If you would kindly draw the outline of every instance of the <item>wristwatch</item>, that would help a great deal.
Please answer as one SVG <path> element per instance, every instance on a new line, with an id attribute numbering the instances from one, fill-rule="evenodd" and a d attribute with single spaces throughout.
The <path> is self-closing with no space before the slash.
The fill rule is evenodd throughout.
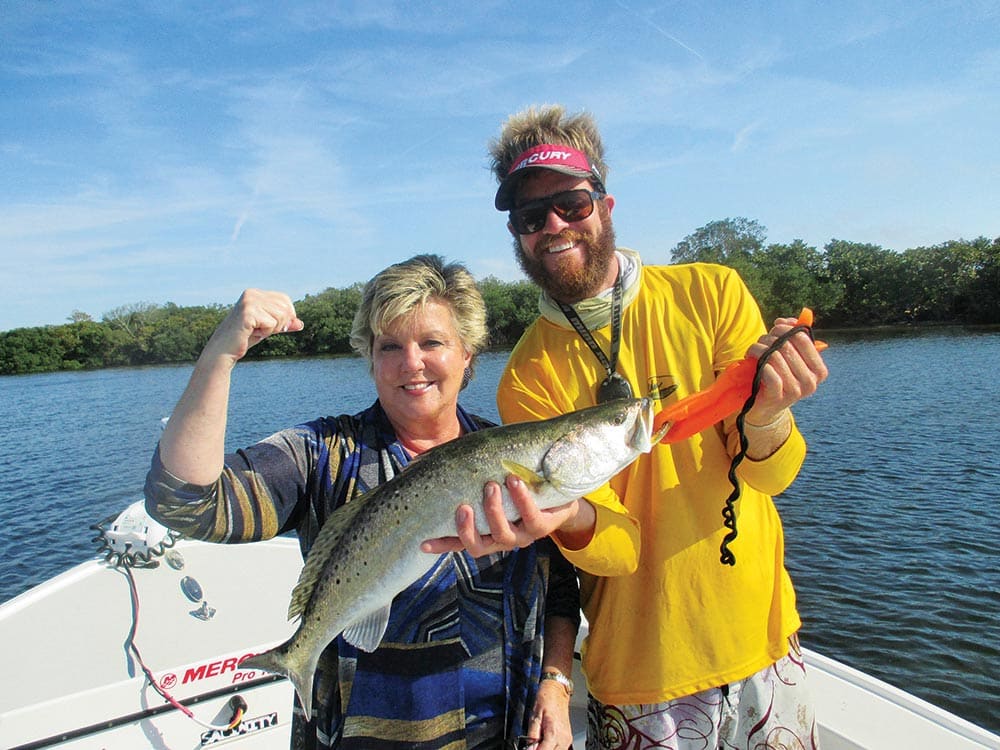
<path id="1" fill-rule="evenodd" d="M 549 667 L 547 671 L 543 672 L 540 677 L 540 681 L 551 680 L 555 681 L 563 686 L 570 698 L 574 692 L 574 684 L 572 680 L 560 671 Z"/>

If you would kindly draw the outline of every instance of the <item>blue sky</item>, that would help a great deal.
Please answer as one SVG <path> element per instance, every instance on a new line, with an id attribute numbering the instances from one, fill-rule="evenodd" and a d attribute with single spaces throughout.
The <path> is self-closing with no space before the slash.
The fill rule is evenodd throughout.
<path id="1" fill-rule="evenodd" d="M 767 242 L 802 241 L 819 248 L 836 238 L 897 250 L 1000 233 L 1000 1 L 848 2 L 489 2 L 98 2 L 2 0 L 0 15 L 0 329 L 64 323 L 75 310 L 98 318 L 114 308 L 142 303 L 231 304 L 246 286 L 285 290 L 293 299 L 366 279 L 386 265 L 421 251 L 464 261 L 478 278 L 520 279 L 502 214 L 496 213 L 485 145 L 509 114 L 531 104 L 556 103 L 595 114 L 604 135 L 619 243 L 639 250 L 647 263 L 667 262 L 677 242 L 711 221 L 745 216 L 767 227 Z"/>

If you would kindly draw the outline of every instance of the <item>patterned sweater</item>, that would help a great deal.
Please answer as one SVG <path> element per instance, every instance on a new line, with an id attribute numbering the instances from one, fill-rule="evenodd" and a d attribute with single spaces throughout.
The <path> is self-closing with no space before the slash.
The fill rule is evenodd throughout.
<path id="1" fill-rule="evenodd" d="M 291 746 L 314 748 L 497 748 L 503 740 L 525 734 L 540 675 L 545 616 L 558 615 L 579 621 L 579 593 L 574 571 L 550 541 L 544 539 L 527 548 L 476 559 L 464 552 L 441 555 L 432 570 L 394 599 L 388 628 L 380 646 L 372 654 L 357 650 L 338 636 L 322 655 L 314 683 L 314 716 L 308 722 L 296 698 Z M 378 401 L 359 414 L 322 418 L 277 433 L 226 458 L 223 473 L 214 485 L 201 486 L 184 483 L 166 472 L 156 450 L 145 486 L 147 509 L 156 520 L 193 538 L 222 543 L 254 542 L 288 532 L 296 532 L 305 558 L 330 512 L 397 474 L 409 461 Z M 458 419 L 466 432 L 491 426 L 489 422 L 458 408 Z"/>

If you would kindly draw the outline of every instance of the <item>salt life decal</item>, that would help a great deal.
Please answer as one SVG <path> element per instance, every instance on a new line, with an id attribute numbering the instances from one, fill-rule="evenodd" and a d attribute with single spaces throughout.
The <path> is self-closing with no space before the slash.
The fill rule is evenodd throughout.
<path id="1" fill-rule="evenodd" d="M 238 726 L 232 729 L 215 729 L 202 733 L 200 740 L 201 746 L 212 745 L 235 737 L 239 737 L 278 726 L 278 715 L 276 711 L 269 714 L 242 721 Z"/>

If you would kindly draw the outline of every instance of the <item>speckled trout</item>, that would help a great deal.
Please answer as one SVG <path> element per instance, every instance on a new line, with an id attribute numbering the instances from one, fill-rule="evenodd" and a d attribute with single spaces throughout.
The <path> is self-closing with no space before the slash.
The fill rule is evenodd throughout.
<path id="1" fill-rule="evenodd" d="M 393 597 L 429 571 L 439 557 L 420 551 L 423 540 L 456 535 L 455 514 L 459 504 L 469 504 L 475 511 L 476 527 L 482 534 L 490 531 L 482 507 L 483 486 L 492 479 L 503 487 L 505 516 L 512 521 L 520 518 L 503 484 L 508 473 L 524 478 L 540 508 L 555 508 L 596 489 L 657 443 L 661 435 L 652 435 L 653 403 L 646 398 L 615 401 L 541 421 L 511 424 L 477 431 L 427 451 L 392 479 L 334 511 L 326 521 L 308 555 L 290 600 L 288 619 L 301 618 L 297 630 L 285 643 L 242 662 L 241 668 L 257 668 L 285 675 L 291 680 L 307 715 L 311 715 L 313 678 L 318 659 L 325 646 L 341 633 L 348 642 L 366 651 L 375 650 L 385 633 Z"/>

